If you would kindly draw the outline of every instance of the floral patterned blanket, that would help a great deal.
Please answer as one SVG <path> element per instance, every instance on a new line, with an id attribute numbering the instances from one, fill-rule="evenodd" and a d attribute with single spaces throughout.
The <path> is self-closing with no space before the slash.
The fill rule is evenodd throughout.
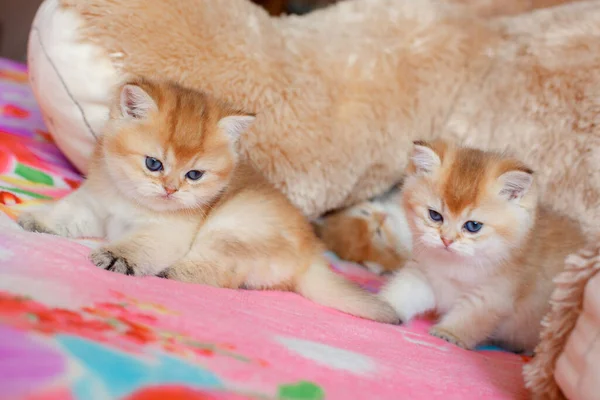
<path id="1" fill-rule="evenodd" d="M 287 400 L 354 399 L 509 399 L 526 397 L 520 371 L 527 358 L 489 348 L 470 353 L 427 335 L 428 321 L 417 321 L 405 326 L 389 326 L 359 319 L 313 304 L 296 294 L 219 289 L 152 278 L 130 277 L 97 269 L 86 259 L 90 248 L 98 244 L 92 240 L 73 240 L 22 231 L 13 220 L 21 210 L 66 194 L 78 186 L 82 180 L 50 139 L 28 86 L 25 67 L 0 59 L 0 398 L 37 400 L 72 399 L 119 399 L 140 400 L 163 399 L 283 399 Z M 358 266 L 332 258 L 332 268 L 375 292 L 382 280 Z"/>

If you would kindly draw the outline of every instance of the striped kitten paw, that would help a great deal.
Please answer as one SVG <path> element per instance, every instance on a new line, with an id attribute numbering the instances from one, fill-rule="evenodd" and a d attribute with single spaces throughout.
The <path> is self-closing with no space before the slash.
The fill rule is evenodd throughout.
<path id="1" fill-rule="evenodd" d="M 109 271 L 129 275 L 135 275 L 135 265 L 129 262 L 126 258 L 121 256 L 110 250 L 101 247 L 100 249 L 93 251 L 90 256 L 90 260 L 98 267 Z"/>
<path id="2" fill-rule="evenodd" d="M 464 349 L 469 349 L 469 348 L 462 339 L 449 330 L 442 327 L 436 325 L 429 330 L 429 334 L 438 338 L 439 338 Z"/>
<path id="3" fill-rule="evenodd" d="M 35 217 L 35 215 L 31 213 L 24 213 L 19 216 L 17 221 L 20 226 L 25 230 L 30 232 L 34 232 L 52 234 L 57 234 L 49 228 Z"/>

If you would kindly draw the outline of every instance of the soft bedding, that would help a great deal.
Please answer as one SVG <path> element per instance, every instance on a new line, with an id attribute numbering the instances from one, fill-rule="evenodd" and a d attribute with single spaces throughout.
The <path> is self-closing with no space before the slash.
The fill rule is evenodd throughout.
<path id="1" fill-rule="evenodd" d="M 90 249 L 99 243 L 93 239 L 72 240 L 22 231 L 13 220 L 21 210 L 71 192 L 82 180 L 49 138 L 28 86 L 25 67 L 0 59 L 0 249 L 0 398 L 37 400 L 46 399 L 277 399 L 300 400 L 337 399 L 510 399 L 526 397 L 520 370 L 528 358 L 491 349 L 468 352 L 427 335 L 428 321 L 420 320 L 405 326 L 389 326 L 359 319 L 311 303 L 296 294 L 219 289 L 152 278 L 130 277 L 97 269 L 86 259 Z M 333 269 L 375 292 L 383 281 L 360 267 L 331 257 Z"/>

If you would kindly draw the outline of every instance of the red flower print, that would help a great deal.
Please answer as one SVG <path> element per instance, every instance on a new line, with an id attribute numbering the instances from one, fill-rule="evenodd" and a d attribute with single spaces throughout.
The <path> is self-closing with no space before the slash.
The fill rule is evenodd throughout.
<path id="1" fill-rule="evenodd" d="M 138 390 L 124 400 L 219 400 L 224 398 L 215 394 L 211 394 L 195 389 L 179 386 L 156 386 L 152 387 L 148 387 Z"/>
<path id="2" fill-rule="evenodd" d="M 124 336 L 129 339 L 140 344 L 145 344 L 156 341 L 157 338 L 153 331 L 143 326 L 138 325 L 136 326 L 132 326 L 124 332 Z"/>
<path id="3" fill-rule="evenodd" d="M 99 303 L 92 307 L 85 307 L 84 310 L 89 313 L 101 317 L 112 317 L 121 320 L 125 323 L 146 323 L 151 324 L 156 322 L 157 318 L 149 314 L 140 313 L 129 310 L 126 304 L 104 303 Z"/>
<path id="4" fill-rule="evenodd" d="M 5 105 L 3 108 L 3 114 L 8 117 L 20 118 L 21 119 L 27 118 L 30 114 L 29 111 L 26 110 L 17 106 L 11 105 Z"/>
<path id="5" fill-rule="evenodd" d="M 46 131 L 38 129 L 35 130 L 35 131 L 37 135 L 38 135 L 47 142 L 53 142 L 53 139 L 50 133 Z"/>
<path id="6" fill-rule="evenodd" d="M 257 363 L 262 367 L 268 367 L 270 364 L 266 361 L 262 359 L 258 359 L 260 360 L 257 360 Z"/>
<path id="7" fill-rule="evenodd" d="M 69 185 L 71 189 L 78 189 L 82 182 L 73 180 L 67 178 L 63 178 L 65 182 Z"/>
<path id="8" fill-rule="evenodd" d="M 150 345 L 185 358 L 225 356 L 234 358 L 243 362 L 256 362 L 263 367 L 268 365 L 264 360 L 255 361 L 234 352 L 236 346 L 229 343 L 204 343 L 186 335 L 157 328 L 157 317 L 140 312 L 138 307 L 149 303 L 140 303 L 133 299 L 120 298 L 118 303 L 103 302 L 76 310 L 60 308 L 51 308 L 30 299 L 0 292 L 0 322 L 8 324 L 16 328 L 51 335 L 60 333 L 72 335 L 103 343 L 107 343 L 124 351 L 137 353 L 145 346 Z M 157 313 L 163 311 L 152 308 Z"/>
<path id="9" fill-rule="evenodd" d="M 223 343 L 219 345 L 219 346 L 227 350 L 236 350 L 237 347 L 235 345 L 228 343 Z"/>
<path id="10" fill-rule="evenodd" d="M 22 203 L 22 200 L 19 198 L 14 194 L 10 192 L 4 191 L 0 191 L 0 203 L 4 205 L 10 206 Z"/>
<path id="11" fill-rule="evenodd" d="M 211 357 L 215 354 L 213 350 L 206 348 L 196 348 L 192 351 L 197 354 L 201 356 L 207 357 Z"/>
<path id="12" fill-rule="evenodd" d="M 47 307 L 43 305 L 22 297 L 13 296 L 2 293 L 0 293 L 0 315 L 13 315 L 26 313 L 31 312 L 37 312 L 41 310 L 47 310 Z"/>

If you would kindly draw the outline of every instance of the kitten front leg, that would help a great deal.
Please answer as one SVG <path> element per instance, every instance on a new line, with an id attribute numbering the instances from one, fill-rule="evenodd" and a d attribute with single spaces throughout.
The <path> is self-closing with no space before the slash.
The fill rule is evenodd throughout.
<path id="1" fill-rule="evenodd" d="M 76 191 L 57 201 L 49 203 L 33 211 L 23 213 L 19 216 L 18 221 L 19 225 L 28 231 L 53 234 L 61 236 L 74 238 L 79 237 L 99 237 L 104 236 L 104 230 L 103 223 L 104 215 L 104 210 L 97 204 L 89 193 L 85 184 Z"/>
<path id="2" fill-rule="evenodd" d="M 418 270 L 418 266 L 415 261 L 409 261 L 406 266 L 396 273 L 383 288 L 378 296 L 391 305 L 398 314 L 403 323 L 412 319 L 416 315 L 421 314 L 434 308 L 436 303 L 434 293 L 427 279 L 422 272 Z"/>
<path id="3" fill-rule="evenodd" d="M 122 274 L 139 276 L 156 275 L 184 256 L 189 249 L 196 230 L 196 225 L 193 221 L 185 223 L 172 223 L 166 222 L 142 226 L 122 239 L 93 251 L 90 256 L 90 260 L 97 266 L 104 269 Z"/>
<path id="4" fill-rule="evenodd" d="M 511 294 L 500 287 L 489 287 L 477 291 L 464 297 L 442 318 L 440 322 L 430 329 L 430 334 L 465 349 L 472 349 L 490 337 L 496 329 L 500 320 L 509 314 Z"/>

